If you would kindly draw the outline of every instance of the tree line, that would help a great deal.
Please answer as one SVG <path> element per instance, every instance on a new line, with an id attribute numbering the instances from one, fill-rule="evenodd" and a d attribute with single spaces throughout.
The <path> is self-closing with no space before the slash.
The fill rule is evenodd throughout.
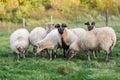
<path id="1" fill-rule="evenodd" d="M 44 17 L 54 16 L 52 17 L 56 18 L 61 18 L 63 17 L 69 19 L 73 19 L 74 16 L 80 16 L 84 14 L 88 14 L 93 15 L 91 16 L 95 18 L 98 15 L 105 15 L 105 10 L 108 9 L 109 13 L 109 15 L 119 16 L 120 14 L 120 0 L 8 0 L 4 1 L 1 1 L 0 4 L 0 21 L 9 21 L 17 23 L 21 23 L 23 18 L 28 18 L 38 20 L 43 18 Z"/>

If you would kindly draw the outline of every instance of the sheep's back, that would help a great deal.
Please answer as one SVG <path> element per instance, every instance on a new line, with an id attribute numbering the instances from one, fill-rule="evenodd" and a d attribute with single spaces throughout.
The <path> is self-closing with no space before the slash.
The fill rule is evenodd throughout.
<path id="1" fill-rule="evenodd" d="M 81 49 L 84 50 L 88 50 L 97 48 L 98 45 L 98 41 L 94 33 L 89 31 L 84 32 L 81 36 L 79 36 L 78 40 L 78 44 Z"/>
<path id="2" fill-rule="evenodd" d="M 82 28 L 73 28 L 75 29 L 70 29 L 72 32 L 78 36 L 80 36 L 87 30 L 85 30 Z"/>
<path id="3" fill-rule="evenodd" d="M 45 29 L 41 27 L 37 27 L 33 29 L 30 34 L 30 43 L 33 45 L 38 41 L 43 39 L 43 37 L 44 39 L 47 34 Z"/>
<path id="4" fill-rule="evenodd" d="M 114 30 L 110 27 L 104 27 L 102 28 L 97 28 L 95 29 L 95 33 L 97 37 L 98 39 L 99 37 L 99 43 L 107 44 L 110 45 L 113 41 L 113 46 L 112 46 L 113 48 L 116 43 L 116 35 Z"/>
<path id="5" fill-rule="evenodd" d="M 29 43 L 29 32 L 25 29 L 19 29 L 15 31 L 11 34 L 10 39 L 10 41 L 11 49 L 14 50 L 16 46 L 17 45 L 19 44 L 17 43 L 21 44 L 19 43 L 24 43 L 24 45 L 28 45 Z"/>

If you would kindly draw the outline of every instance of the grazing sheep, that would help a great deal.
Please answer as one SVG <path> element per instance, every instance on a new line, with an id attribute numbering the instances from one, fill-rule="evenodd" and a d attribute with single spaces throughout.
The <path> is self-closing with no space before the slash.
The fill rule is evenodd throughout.
<path id="1" fill-rule="evenodd" d="M 54 29 L 54 24 L 50 22 L 48 24 L 47 22 L 45 27 L 46 29 L 47 34 L 48 33 L 52 30 Z"/>
<path id="2" fill-rule="evenodd" d="M 65 28 L 68 26 L 65 24 L 56 24 L 55 27 L 58 28 L 58 31 L 61 37 L 62 45 L 62 46 L 64 50 L 64 57 L 66 57 L 66 52 L 67 54 L 66 50 L 67 51 L 70 45 L 71 44 L 77 39 L 80 34 L 81 33 L 85 31 L 85 30 L 81 28 L 69 29 Z"/>
<path id="3" fill-rule="evenodd" d="M 29 46 L 29 33 L 26 29 L 22 28 L 20 29 L 19 29 L 13 32 L 10 37 L 10 41 L 11 49 L 18 54 L 18 60 L 20 57 L 24 57 L 25 59 L 25 54 Z"/>
<path id="4" fill-rule="evenodd" d="M 51 53 L 50 51 L 50 61 L 52 58 L 52 52 L 53 48 L 55 50 L 57 50 L 58 46 L 61 46 L 61 40 L 57 29 L 53 29 L 50 33 L 46 34 L 48 35 L 43 39 L 37 42 L 34 46 L 34 54 L 37 55 L 37 53 L 45 49 L 50 49 Z"/>
<path id="5" fill-rule="evenodd" d="M 82 51 L 97 50 L 103 49 L 102 50 L 106 51 L 106 62 L 108 62 L 111 54 L 112 54 L 112 50 L 116 43 L 116 35 L 114 30 L 110 27 L 104 27 L 102 28 L 97 28 L 93 30 L 89 31 L 87 31 L 84 33 L 81 34 L 83 35 L 76 40 L 76 41 L 71 44 L 69 49 L 68 52 L 67 58 L 70 59 L 77 53 L 75 52 Z"/>
<path id="6" fill-rule="evenodd" d="M 46 30 L 44 28 L 40 27 L 37 27 L 33 29 L 30 33 L 30 38 L 29 36 L 30 42 L 33 46 L 39 41 L 43 39 L 44 39 L 47 34 Z M 44 55 L 45 56 L 47 52 L 47 50 L 43 50 L 45 51 L 42 51 L 42 55 Z"/>

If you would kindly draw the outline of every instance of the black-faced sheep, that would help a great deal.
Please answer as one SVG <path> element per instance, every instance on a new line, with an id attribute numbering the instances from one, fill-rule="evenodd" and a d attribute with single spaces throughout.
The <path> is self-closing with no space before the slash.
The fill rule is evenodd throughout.
<path id="1" fill-rule="evenodd" d="M 85 30 L 81 28 L 67 29 L 66 27 L 68 26 L 65 24 L 56 24 L 55 27 L 58 28 L 58 31 L 61 37 L 62 45 L 62 46 L 64 50 L 64 57 L 66 57 L 66 54 L 69 47 L 78 37 L 79 35 L 80 37 L 80 33 L 84 32 Z"/>
<path id="2" fill-rule="evenodd" d="M 69 50 L 68 49 L 69 54 L 68 54 L 67 58 L 70 59 L 77 53 L 75 52 L 82 51 L 97 50 L 101 50 L 101 49 L 105 51 L 106 51 L 106 62 L 108 62 L 111 54 L 112 54 L 112 50 L 116 43 L 116 35 L 114 30 L 110 27 L 104 27 L 100 28 L 97 28 L 93 30 L 89 31 L 87 31 L 84 33 L 82 33 L 82 36 L 77 40 L 75 42 L 71 44 Z"/>
<path id="3" fill-rule="evenodd" d="M 29 46 L 29 32 L 25 29 L 19 29 L 15 31 L 11 34 L 10 39 L 10 41 L 11 49 L 18 54 L 18 60 L 20 57 L 24 57 L 25 59 L 25 54 Z"/>
<path id="4" fill-rule="evenodd" d="M 91 22 L 87 22 L 84 24 L 88 26 L 87 27 L 88 31 L 90 31 L 94 29 L 95 29 L 95 22 L 93 21 Z M 94 51 L 90 51 L 93 53 L 94 59 L 97 59 L 96 54 L 97 51 L 96 50 Z M 101 52 L 99 51 L 98 51 L 99 53 Z M 90 61 L 90 58 L 89 59 Z"/>

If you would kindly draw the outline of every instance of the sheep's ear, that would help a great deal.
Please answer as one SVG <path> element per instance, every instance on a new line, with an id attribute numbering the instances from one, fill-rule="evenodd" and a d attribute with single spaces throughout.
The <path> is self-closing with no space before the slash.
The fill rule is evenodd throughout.
<path id="1" fill-rule="evenodd" d="M 92 25 L 95 25 L 95 22 L 92 22 Z"/>
<path id="2" fill-rule="evenodd" d="M 55 28 L 58 28 L 59 26 L 59 24 L 57 24 L 56 23 Z"/>
<path id="3" fill-rule="evenodd" d="M 89 25 L 89 22 L 87 22 L 83 24 L 88 25 Z"/>
<path id="4" fill-rule="evenodd" d="M 67 27 L 67 25 L 63 23 L 62 26 L 63 27 Z"/>

